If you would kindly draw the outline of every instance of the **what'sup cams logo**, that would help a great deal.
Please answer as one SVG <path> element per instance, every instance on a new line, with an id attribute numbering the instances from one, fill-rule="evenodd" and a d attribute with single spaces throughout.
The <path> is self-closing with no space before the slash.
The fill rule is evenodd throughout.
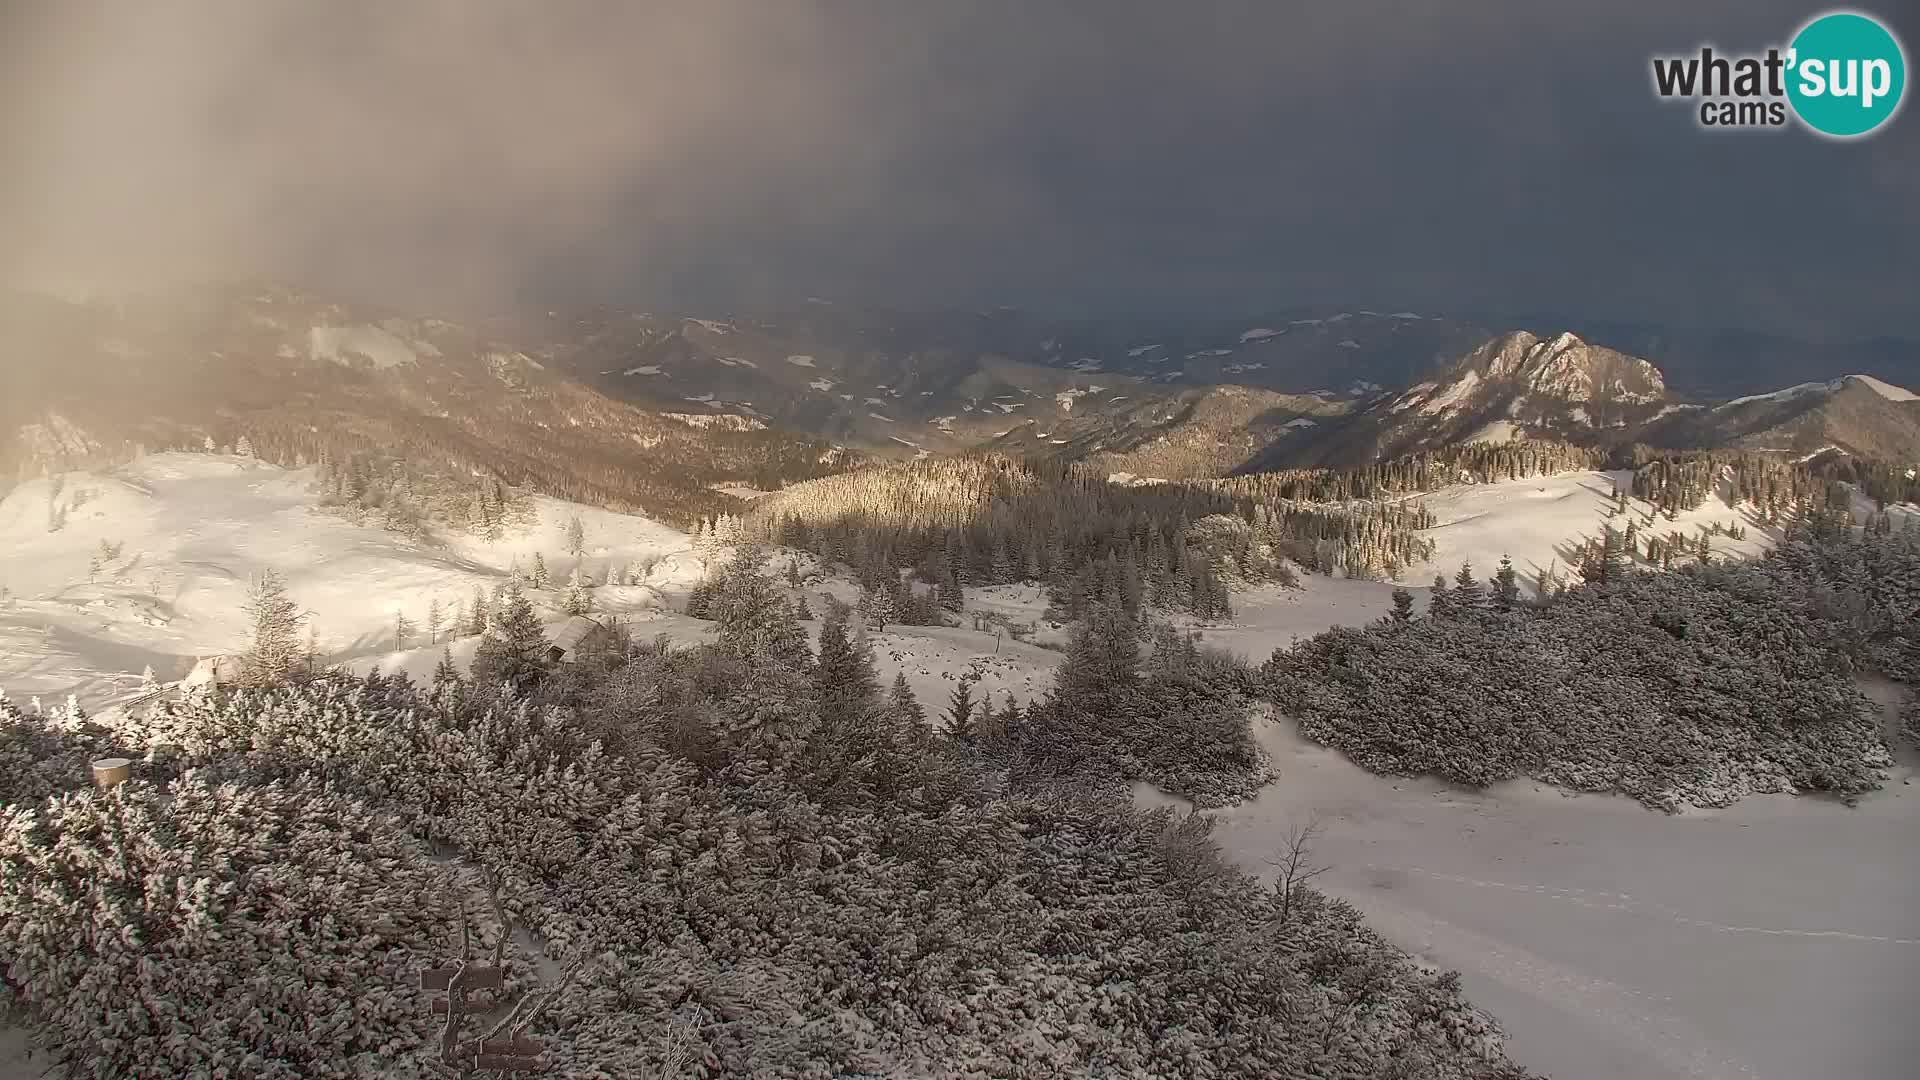
<path id="1" fill-rule="evenodd" d="M 1652 58 L 1653 89 L 1660 98 L 1697 101 L 1696 122 L 1709 130 L 1785 128 L 1793 118 L 1821 137 L 1850 140 L 1882 130 L 1900 110 L 1906 86 L 1907 64 L 1903 47 L 1887 25 L 1871 16 L 1851 11 L 1834 11 L 1816 17 L 1799 29 L 1785 48 L 1775 46 L 1755 55 L 1723 55 L 1708 45 L 1695 54 Z"/>

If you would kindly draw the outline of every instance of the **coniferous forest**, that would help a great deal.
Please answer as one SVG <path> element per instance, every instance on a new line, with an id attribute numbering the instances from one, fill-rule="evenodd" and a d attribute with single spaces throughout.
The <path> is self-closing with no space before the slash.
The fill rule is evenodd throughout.
<path id="1" fill-rule="evenodd" d="M 200 1070 L 261 1077 L 438 1076 L 439 1031 L 419 971 L 459 959 L 463 904 L 479 951 L 494 950 L 501 915 L 526 929 L 499 942 L 507 999 L 538 985 L 558 989 L 532 1028 L 556 1077 L 949 1075 L 1372 1076 L 1517 1079 L 1487 1019 L 1462 1001 L 1457 977 L 1420 968 L 1364 927 L 1354 909 L 1299 885 L 1279 895 L 1222 864 L 1205 817 L 1135 810 L 1113 781 L 1142 774 L 1203 796 L 1227 797 L 1261 769 L 1235 695 L 1246 674 L 1190 648 L 1161 650 L 1147 679 L 1138 674 L 1133 622 L 1110 610 L 1081 629 L 1053 694 L 1029 709 L 915 702 L 902 683 L 882 693 L 860 642 L 826 632 L 817 660 L 775 587 L 742 558 L 723 573 L 712 601 L 716 642 L 682 649 L 612 634 L 563 666 L 503 636 L 477 683 L 444 664 L 431 686 L 327 673 L 251 689 L 195 693 L 103 728 L 76 712 L 0 706 L 0 987 L 34 1022 L 51 1063 L 72 1075 L 162 1077 Z M 113 753 L 134 761 L 130 780 L 103 792 L 88 785 L 87 762 Z"/>

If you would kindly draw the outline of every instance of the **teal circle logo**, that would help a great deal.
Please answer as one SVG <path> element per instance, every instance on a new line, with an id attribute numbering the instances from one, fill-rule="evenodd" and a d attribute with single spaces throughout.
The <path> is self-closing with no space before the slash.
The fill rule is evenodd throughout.
<path id="1" fill-rule="evenodd" d="M 1888 122 L 1900 108 L 1906 84 L 1906 59 L 1900 43 L 1888 29 L 1872 17 L 1851 12 L 1835 12 L 1818 17 L 1803 27 L 1790 44 L 1786 93 L 1797 116 L 1814 131 L 1835 138 L 1852 138 L 1870 133 Z"/>

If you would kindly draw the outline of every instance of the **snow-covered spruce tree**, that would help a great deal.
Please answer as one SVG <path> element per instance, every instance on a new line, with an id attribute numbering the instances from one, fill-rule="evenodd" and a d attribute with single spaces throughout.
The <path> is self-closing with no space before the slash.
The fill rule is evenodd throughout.
<path id="1" fill-rule="evenodd" d="M 848 638 L 847 629 L 849 612 L 846 605 L 835 600 L 831 603 L 822 623 L 816 664 L 814 670 L 814 684 L 822 710 L 830 714 L 849 716 L 871 707 L 878 700 L 879 690 L 871 652 L 864 644 L 857 646 Z"/>
<path id="2" fill-rule="evenodd" d="M 1396 622 L 1404 623 L 1413 619 L 1414 597 L 1406 588 L 1396 586 L 1391 594 L 1392 608 L 1389 614 L 1388 618 Z"/>
<path id="3" fill-rule="evenodd" d="M 805 672 L 812 663 L 806 633 L 793 618 L 793 613 L 770 581 L 760 574 L 756 554 L 745 550 L 738 552 L 714 581 L 704 616 L 717 624 L 717 639 L 722 646 L 744 657 L 756 658 Z"/>
<path id="4" fill-rule="evenodd" d="M 509 579 L 503 595 L 503 602 L 477 648 L 472 664 L 472 677 L 476 683 L 491 686 L 505 683 L 518 688 L 530 687 L 544 677 L 549 667 L 548 652 L 550 645 L 529 599 L 516 581 Z"/>
<path id="5" fill-rule="evenodd" d="M 1503 554 L 1494 578 L 1493 597 L 1496 608 L 1502 611 L 1511 611 L 1519 601 L 1520 594 L 1517 573 L 1510 557 Z"/>
<path id="6" fill-rule="evenodd" d="M 1467 613 L 1476 613 L 1485 610 L 1487 597 L 1483 585 L 1475 579 L 1469 561 L 1463 561 L 1456 574 L 1451 597 L 1451 606 L 1456 612 Z"/>
<path id="7" fill-rule="evenodd" d="M 584 526 L 579 514 L 575 513 L 570 515 L 565 527 L 565 536 L 566 550 L 577 560 L 584 556 L 586 548 L 586 540 Z"/>
<path id="8" fill-rule="evenodd" d="M 538 590 L 546 590 L 552 588 L 552 580 L 546 563 L 543 554 L 536 552 L 528 583 L 531 588 Z"/>
<path id="9" fill-rule="evenodd" d="M 927 723 L 926 713 L 909 687 L 904 672 L 898 672 L 888 691 L 888 706 L 894 711 L 896 722 L 917 731 L 924 731 Z"/>
<path id="10" fill-rule="evenodd" d="M 572 617 L 589 614 L 592 609 L 592 596 L 577 565 L 569 576 L 568 584 L 561 597 L 561 610 Z"/>
<path id="11" fill-rule="evenodd" d="M 256 575 L 250 586 L 246 606 L 246 612 L 252 631 L 250 647 L 242 658 L 243 676 L 247 684 L 255 686 L 276 685 L 301 672 L 303 655 L 298 636 L 303 616 L 288 594 L 283 580 L 275 570 L 267 569 Z"/>

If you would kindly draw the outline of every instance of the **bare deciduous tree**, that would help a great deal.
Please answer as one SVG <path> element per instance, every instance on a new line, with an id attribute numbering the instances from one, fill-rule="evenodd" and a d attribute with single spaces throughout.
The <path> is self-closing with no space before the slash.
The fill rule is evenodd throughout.
<path id="1" fill-rule="evenodd" d="M 1331 867 L 1313 862 L 1312 849 L 1323 831 L 1318 815 L 1312 815 L 1303 823 L 1289 827 L 1283 836 L 1280 856 L 1264 860 L 1277 871 L 1273 888 L 1280 907 L 1279 920 L 1284 923 L 1291 918 L 1294 900 L 1301 888 L 1314 879 L 1327 872 Z"/>

